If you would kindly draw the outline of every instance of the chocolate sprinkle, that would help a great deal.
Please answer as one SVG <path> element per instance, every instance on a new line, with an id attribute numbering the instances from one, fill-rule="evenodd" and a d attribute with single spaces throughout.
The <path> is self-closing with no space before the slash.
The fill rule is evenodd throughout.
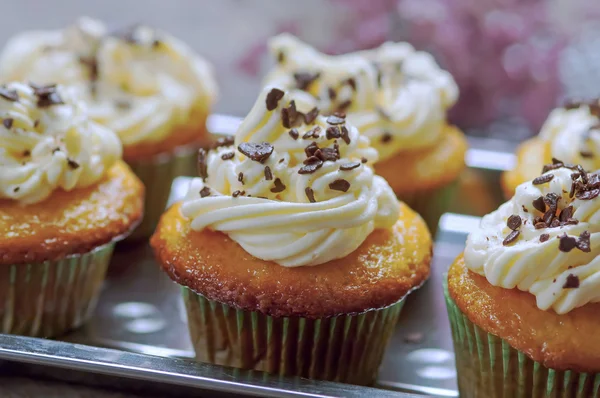
<path id="1" fill-rule="evenodd" d="M 274 181 L 274 186 L 270 191 L 274 193 L 278 193 L 283 191 L 287 188 L 286 187 L 281 181 L 278 177 Z"/>
<path id="2" fill-rule="evenodd" d="M 545 174 L 541 176 L 534 179 L 532 182 L 533 185 L 539 185 L 547 183 L 551 181 L 554 177 L 554 175 L 552 174 Z"/>
<path id="3" fill-rule="evenodd" d="M 34 92 L 38 98 L 37 106 L 41 108 L 48 107 L 54 105 L 59 105 L 64 104 L 62 99 L 56 90 L 56 85 L 38 86 L 34 84 L 30 83 L 30 85 L 34 90 Z"/>
<path id="4" fill-rule="evenodd" d="M 550 235 L 548 234 L 541 234 L 539 239 L 541 243 L 548 241 L 550 237 Z"/>
<path id="5" fill-rule="evenodd" d="M 536 222 L 534 225 L 534 227 L 536 230 L 539 229 L 544 229 L 548 227 L 548 226 L 545 222 L 541 221 L 540 222 Z"/>
<path id="6" fill-rule="evenodd" d="M 18 186 L 14 188 L 13 191 L 15 193 L 19 192 L 20 188 L 20 186 L 19 188 Z"/>
<path id="7" fill-rule="evenodd" d="M 563 289 L 570 289 L 579 288 L 580 285 L 580 281 L 578 276 L 571 274 L 570 273 L 567 277 L 565 282 L 563 286 Z"/>
<path id="8" fill-rule="evenodd" d="M 592 158 L 594 157 L 594 153 L 590 151 L 580 151 L 580 156 L 583 158 Z"/>
<path id="9" fill-rule="evenodd" d="M 337 149 L 335 148 L 321 148 L 316 151 L 315 154 L 316 157 L 323 161 L 332 161 L 334 162 L 339 159 L 339 154 Z"/>
<path id="10" fill-rule="evenodd" d="M 573 206 L 568 206 L 562 210 L 559 216 L 559 220 L 562 222 L 566 222 L 567 221 L 572 217 L 573 213 Z"/>
<path id="11" fill-rule="evenodd" d="M 232 197 L 235 198 L 241 195 L 242 193 L 242 191 L 238 190 L 237 190 L 232 193 Z"/>
<path id="12" fill-rule="evenodd" d="M 205 186 L 201 189 L 200 194 L 201 198 L 203 198 L 209 196 L 211 192 L 209 187 Z"/>
<path id="13" fill-rule="evenodd" d="M 238 182 L 240 182 L 243 186 L 244 182 L 244 176 L 243 172 L 240 172 L 238 175 Z"/>
<path id="14" fill-rule="evenodd" d="M 329 188 L 333 190 L 345 192 L 347 192 L 351 185 L 347 180 L 343 179 L 336 179 L 336 180 L 329 184 Z"/>
<path id="15" fill-rule="evenodd" d="M 563 252 L 569 252 L 574 248 L 577 246 L 577 240 L 573 237 L 567 236 L 565 233 L 564 235 L 559 237 L 560 241 L 559 246 L 559 250 Z"/>
<path id="16" fill-rule="evenodd" d="M 275 88 L 274 88 L 267 94 L 266 101 L 266 107 L 268 111 L 272 111 L 277 108 L 279 101 L 283 98 L 285 94 L 282 90 Z"/>
<path id="17" fill-rule="evenodd" d="M 384 132 L 384 133 L 381 138 L 381 142 L 383 143 L 387 143 L 391 141 L 393 137 L 389 132 Z"/>
<path id="18" fill-rule="evenodd" d="M 526 209 L 525 205 L 522 205 L 522 208 L 523 212 L 528 213 L 529 212 L 527 208 Z"/>
<path id="19" fill-rule="evenodd" d="M 292 100 L 289 106 L 281 110 L 281 115 L 282 123 L 285 128 L 290 128 L 295 124 L 298 114 L 294 100 Z"/>
<path id="20" fill-rule="evenodd" d="M 294 140 L 297 140 L 299 136 L 298 130 L 294 128 L 295 129 L 291 129 L 288 133 Z"/>
<path id="21" fill-rule="evenodd" d="M 15 102 L 19 100 L 19 96 L 17 91 L 15 90 L 10 90 L 5 87 L 0 87 L 0 97 L 12 102 Z"/>
<path id="22" fill-rule="evenodd" d="M 67 163 L 69 167 L 73 170 L 78 169 L 80 166 L 80 164 L 74 160 L 70 159 L 67 159 Z"/>
<path id="23" fill-rule="evenodd" d="M 341 131 L 341 137 L 348 146 L 351 142 L 347 128 L 344 126 L 342 126 Z"/>
<path id="24" fill-rule="evenodd" d="M 368 159 L 364 157 L 361 158 L 361 163 L 367 163 L 368 161 Z"/>
<path id="25" fill-rule="evenodd" d="M 229 152 L 222 154 L 221 157 L 222 160 L 229 160 L 233 159 L 235 155 L 234 152 Z"/>
<path id="26" fill-rule="evenodd" d="M 345 163 L 340 166 L 340 170 L 342 171 L 346 171 L 355 169 L 359 167 L 360 167 L 361 163 L 357 162 L 348 162 L 350 163 Z"/>
<path id="27" fill-rule="evenodd" d="M 350 107 L 352 103 L 353 102 L 349 99 L 339 104 L 338 107 L 339 110 L 344 110 Z"/>
<path id="28" fill-rule="evenodd" d="M 234 145 L 235 139 L 233 136 L 226 136 L 228 137 L 223 137 L 219 138 L 213 146 L 214 149 L 221 147 L 230 146 Z"/>
<path id="29" fill-rule="evenodd" d="M 315 107 L 303 116 L 306 124 L 312 124 L 317 117 L 319 113 L 319 109 L 316 107 Z"/>
<path id="30" fill-rule="evenodd" d="M 294 73 L 294 80 L 295 78 L 297 88 L 304 91 L 308 89 L 308 88 L 311 84 L 313 82 L 320 77 L 320 73 L 316 72 L 318 73 L 298 72 L 300 73 Z"/>
<path id="31" fill-rule="evenodd" d="M 582 200 L 591 200 L 599 196 L 600 194 L 600 189 L 594 189 L 590 191 L 580 191 L 575 194 L 576 198 Z"/>
<path id="32" fill-rule="evenodd" d="M 332 101 L 336 99 L 337 95 L 336 91 L 331 87 L 328 87 L 328 95 L 330 99 Z"/>
<path id="33" fill-rule="evenodd" d="M 273 175 L 269 166 L 265 166 L 264 173 L 265 179 L 267 180 L 271 180 L 273 179 Z"/>
<path id="34" fill-rule="evenodd" d="M 546 207 L 545 205 L 544 198 L 541 196 L 531 202 L 533 206 L 536 210 L 537 210 L 543 213 L 544 212 L 546 211 Z"/>
<path id="35" fill-rule="evenodd" d="M 508 219 L 507 221 L 507 225 L 510 229 L 514 231 L 521 227 L 522 223 L 522 220 L 520 216 L 516 215 L 511 215 Z"/>
<path id="36" fill-rule="evenodd" d="M 311 174 L 315 172 L 317 170 L 322 167 L 323 163 L 319 158 L 315 157 L 312 157 L 304 161 L 305 165 L 298 170 L 299 175 L 300 174 Z"/>
<path id="37" fill-rule="evenodd" d="M 311 203 L 315 203 L 316 201 L 314 196 L 314 192 L 311 187 L 306 187 L 305 189 L 305 193 L 310 202 Z"/>
<path id="38" fill-rule="evenodd" d="M 207 153 L 205 149 L 201 148 L 198 153 L 198 157 L 197 170 L 199 176 L 204 180 L 208 177 L 206 160 L 207 162 Z"/>
<path id="39" fill-rule="evenodd" d="M 503 241 L 503 246 L 507 246 L 516 241 L 520 233 L 518 230 L 514 230 L 509 233 L 509 234 Z"/>
<path id="40" fill-rule="evenodd" d="M 3 126 L 7 129 L 10 129 L 13 125 L 14 119 L 12 118 L 4 118 L 2 122 Z"/>
<path id="41" fill-rule="evenodd" d="M 333 125 L 337 125 L 344 124 L 345 122 L 345 118 L 341 117 L 336 114 L 332 114 L 334 115 L 330 115 L 327 119 L 327 123 Z"/>
<path id="42" fill-rule="evenodd" d="M 316 152 L 319 148 L 315 141 L 310 143 L 304 150 L 307 157 L 309 157 L 314 156 Z"/>
<path id="43" fill-rule="evenodd" d="M 274 149 L 272 145 L 266 142 L 259 143 L 244 142 L 238 146 L 238 150 L 243 154 L 252 160 L 258 162 L 263 163 L 269 158 L 272 153 Z"/>
<path id="44" fill-rule="evenodd" d="M 591 235 L 590 235 L 589 231 L 583 231 L 580 235 L 578 241 L 577 239 L 576 247 L 583 252 L 589 253 L 591 250 L 591 244 L 590 239 Z"/>
<path id="45" fill-rule="evenodd" d="M 326 138 L 329 140 L 339 138 L 341 137 L 341 133 L 339 127 L 335 126 L 331 126 L 326 129 Z"/>

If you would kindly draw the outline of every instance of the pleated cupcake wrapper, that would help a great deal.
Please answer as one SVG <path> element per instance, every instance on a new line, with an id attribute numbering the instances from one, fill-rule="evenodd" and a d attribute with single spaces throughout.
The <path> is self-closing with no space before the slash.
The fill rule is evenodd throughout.
<path id="1" fill-rule="evenodd" d="M 297 317 L 273 317 L 257 312 L 239 310 L 207 299 L 184 287 L 182 291 L 187 308 L 191 339 L 199 361 L 227 366 L 264 371 L 271 374 L 327 380 L 364 385 L 374 382 L 387 344 L 393 332 L 404 301 L 399 302 L 389 307 L 356 315 L 348 315 L 319 319 L 312 319 Z"/>
<path id="2" fill-rule="evenodd" d="M 109 243 L 87 253 L 70 256 L 60 260 L 39 263 L 8 265 L 0 265 L 0 333 L 15 334 L 37 337 L 55 337 L 79 326 L 89 318 L 94 310 L 113 251 L 114 243 Z"/>
<path id="3" fill-rule="evenodd" d="M 486 332 L 473 323 L 463 314 L 449 295 L 446 281 L 444 287 L 447 306 L 450 320 L 456 357 L 459 390 L 461 398 L 479 397 L 492 398 L 581 398 L 600 397 L 600 373 L 580 373 L 572 371 L 561 371 L 548 368 L 512 347 L 504 340 Z"/>
<path id="4" fill-rule="evenodd" d="M 454 181 L 444 186 L 434 189 L 423 191 L 418 191 L 410 193 L 402 193 L 397 195 L 399 199 L 405 203 L 419 214 L 420 213 L 434 237 L 438 227 L 439 220 L 444 213 L 448 211 L 451 204 L 458 190 L 458 181 Z"/>
<path id="5" fill-rule="evenodd" d="M 147 239 L 151 236 L 155 229 L 161 216 L 164 212 L 169 196 L 173 180 L 177 177 L 182 176 L 193 176 L 197 174 L 197 161 L 198 147 L 193 146 L 180 148 L 174 154 L 163 154 L 150 159 L 138 162 L 127 162 L 135 174 L 140 178 L 146 189 L 144 218 L 140 224 L 134 231 L 124 242 L 135 242 Z"/>

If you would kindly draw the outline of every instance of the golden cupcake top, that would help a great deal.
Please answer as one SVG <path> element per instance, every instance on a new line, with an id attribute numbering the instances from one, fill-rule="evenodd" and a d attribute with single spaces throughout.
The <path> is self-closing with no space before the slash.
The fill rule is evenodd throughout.
<path id="1" fill-rule="evenodd" d="M 350 121 L 365 135 L 371 139 L 371 143 L 379 152 L 381 159 L 385 160 L 401 150 L 409 150 L 432 146 L 439 140 L 447 123 L 446 116 L 448 110 L 458 99 L 458 87 L 450 74 L 439 67 L 432 56 L 428 53 L 417 51 L 408 43 L 386 43 L 376 49 L 334 56 L 324 54 L 288 34 L 281 34 L 270 41 L 271 52 L 278 62 L 266 81 L 307 92 L 317 99 L 320 109 L 326 112 L 345 111 Z"/>
<path id="2" fill-rule="evenodd" d="M 83 17 L 73 25 L 61 30 L 25 32 L 9 40 L 0 58 L 0 79 L 4 81 L 18 80 L 33 81 L 43 84 L 56 83 L 74 86 L 83 100 L 87 103 L 91 117 L 115 131 L 126 146 L 144 142 L 157 142 L 167 138 L 175 126 L 187 124 L 193 111 L 199 109 L 207 110 L 216 97 L 217 90 L 211 67 L 185 44 L 167 33 L 142 25 L 111 33 L 102 22 Z"/>
<path id="3" fill-rule="evenodd" d="M 588 170 L 595 170 L 600 168 L 600 100 L 595 100 L 587 102 L 571 102 L 562 107 L 553 110 L 541 129 L 539 137 L 544 141 L 548 142 L 551 156 L 558 158 L 566 162 L 580 164 Z"/>
<path id="4" fill-rule="evenodd" d="M 341 112 L 323 116 L 311 95 L 296 91 L 290 92 L 268 85 L 261 93 L 254 106 L 239 128 L 234 139 L 222 140 L 216 148 L 208 152 L 201 151 L 199 162 L 200 178 L 194 179 L 181 208 L 182 212 L 191 222 L 191 228 L 198 231 L 207 228 L 226 233 L 254 257 L 289 267 L 320 264 L 343 257 L 357 249 L 375 228 L 388 228 L 395 224 L 399 215 L 399 203 L 386 181 L 375 175 L 369 164 L 377 160 L 377 152 Z"/>
<path id="5" fill-rule="evenodd" d="M 540 176 L 517 187 L 514 197 L 495 211 L 483 218 L 479 229 L 468 236 L 464 258 L 466 267 L 483 276 L 493 285 L 509 289 L 517 288 L 531 293 L 536 297 L 537 305 L 542 311 L 552 309 L 560 315 L 589 303 L 600 302 L 600 198 L 600 173 L 588 172 L 580 165 L 570 164 L 554 159 L 553 163 L 545 166 Z"/>
<path id="6" fill-rule="evenodd" d="M 89 186 L 99 181 L 116 162 L 121 157 L 122 149 L 119 139 L 112 131 L 90 120 L 85 106 L 71 90 L 59 85 L 37 85 L 12 82 L 0 87 L 0 199 L 11 199 L 27 204 L 40 202 L 49 197 L 57 189 L 68 191 Z"/>

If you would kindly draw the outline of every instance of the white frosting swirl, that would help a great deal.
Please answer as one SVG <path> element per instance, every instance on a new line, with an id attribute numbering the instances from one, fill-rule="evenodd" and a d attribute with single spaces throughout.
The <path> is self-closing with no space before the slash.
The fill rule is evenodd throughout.
<path id="1" fill-rule="evenodd" d="M 446 112 L 458 99 L 458 87 L 450 74 L 440 68 L 430 54 L 416 50 L 408 43 L 386 43 L 376 49 L 334 56 L 323 54 L 289 34 L 283 34 L 272 39 L 270 43 L 271 51 L 279 60 L 278 66 L 267 76 L 267 81 L 303 89 L 318 98 L 320 108 L 329 112 L 342 108 L 348 112 L 350 121 L 365 135 L 369 137 L 373 146 L 377 149 L 382 160 L 386 159 L 401 150 L 409 150 L 432 146 L 439 140 L 446 122 Z M 302 83 L 302 74 L 315 77 L 305 88 Z"/>
<path id="2" fill-rule="evenodd" d="M 0 58 L 0 78 L 4 81 L 18 80 L 33 81 L 41 84 L 58 83 L 77 87 L 79 94 L 87 103 L 91 117 L 116 132 L 126 146 L 144 142 L 162 141 L 172 133 L 173 127 L 197 122 L 192 117 L 194 112 L 200 110 L 206 113 L 218 91 L 209 65 L 182 42 L 167 34 L 144 26 L 136 26 L 129 31 L 110 35 L 103 23 L 84 17 L 74 25 L 58 31 L 39 31 L 23 33 L 9 40 Z"/>
<path id="3" fill-rule="evenodd" d="M 542 127 L 539 137 L 543 140 L 549 143 L 551 156 L 565 162 L 579 164 L 589 170 L 595 170 L 600 169 L 600 119 L 592 113 L 589 104 L 581 104 L 580 106 L 571 109 L 559 108 L 553 110 Z"/>
<path id="4" fill-rule="evenodd" d="M 468 236 L 464 258 L 466 265 L 469 269 L 485 277 L 492 285 L 510 289 L 515 288 L 536 295 L 537 305 L 541 310 L 553 309 L 560 315 L 589 303 L 600 302 L 600 198 L 585 200 L 570 197 L 573 170 L 561 168 L 547 173 L 555 176 L 550 182 L 538 185 L 528 182 L 519 186 L 514 197 L 495 211 L 483 218 L 479 229 Z M 533 206 L 533 201 L 549 194 L 555 194 L 558 198 L 558 213 L 568 206 L 573 206 L 573 218 L 579 221 L 576 225 L 569 224 L 552 228 L 535 229 L 534 220 L 543 214 Z M 590 234 L 590 250 L 587 252 L 576 247 L 567 252 L 559 250 L 561 243 L 560 237 L 565 235 L 579 241 L 584 231 Z M 523 223 L 519 229 L 520 234 L 514 243 L 503 245 L 503 241 L 511 231 L 507 226 L 507 219 L 512 215 L 520 216 Z"/>
<path id="5" fill-rule="evenodd" d="M 49 90 L 53 99 L 63 103 L 46 105 L 42 103 L 44 95 L 23 83 L 11 83 L 0 88 L 0 180 L 0 198 L 14 199 L 26 204 L 43 201 L 56 189 L 70 190 L 89 186 L 99 181 L 121 156 L 122 148 L 118 137 L 110 130 L 94 122 L 90 121 L 84 105 L 74 97 L 72 92 L 60 86 Z"/>
<path id="6" fill-rule="evenodd" d="M 288 108 L 293 100 L 299 112 L 308 113 L 314 106 L 312 97 L 299 93 L 285 93 L 274 110 L 267 111 L 265 104 L 272 87 L 266 87 L 237 132 L 234 146 L 221 147 L 210 152 L 207 157 L 208 180 L 194 179 L 182 207 L 182 213 L 191 220 L 192 230 L 208 228 L 226 233 L 249 253 L 256 257 L 290 267 L 306 265 L 315 265 L 346 256 L 360 246 L 374 229 L 391 227 L 397 221 L 399 214 L 399 203 L 386 181 L 374 175 L 373 170 L 363 161 L 372 162 L 378 158 L 366 137 L 360 136 L 356 128 L 347 123 L 337 126 L 338 131 L 347 131 L 347 139 L 327 137 L 326 130 L 332 126 L 324 116 L 319 116 L 310 124 L 296 123 L 297 139 L 292 137 L 282 121 L 283 108 Z M 321 148 L 333 149 L 338 146 L 339 158 L 324 161 L 321 167 L 311 174 L 299 174 L 307 155 L 304 149 L 313 142 Z M 274 147 L 271 155 L 263 162 L 252 160 L 236 149 L 240 144 L 269 142 Z M 345 192 L 331 188 L 344 181 L 349 184 Z M 310 131 L 318 130 L 318 138 L 302 138 Z M 311 189 L 316 202 L 311 202 L 307 189 Z M 286 187 L 282 190 L 277 188 L 277 180 Z M 270 170 L 273 179 L 268 179 L 266 165 Z"/>

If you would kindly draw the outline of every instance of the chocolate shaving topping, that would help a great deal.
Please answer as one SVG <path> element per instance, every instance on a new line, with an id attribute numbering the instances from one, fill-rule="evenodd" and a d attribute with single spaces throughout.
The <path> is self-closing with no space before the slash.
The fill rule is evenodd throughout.
<path id="1" fill-rule="evenodd" d="M 221 157 L 222 160 L 229 160 L 233 159 L 235 155 L 234 152 L 229 152 L 222 154 Z"/>
<path id="2" fill-rule="evenodd" d="M 534 227 L 536 230 L 539 229 L 544 229 L 548 227 L 548 226 L 545 222 L 541 221 L 534 223 Z"/>
<path id="3" fill-rule="evenodd" d="M 240 152 L 252 160 L 258 162 L 263 163 L 269 158 L 272 153 L 274 149 L 272 145 L 266 142 L 259 143 L 243 142 L 238 147 L 239 152 Z"/>
<path id="4" fill-rule="evenodd" d="M 311 187 L 306 187 L 305 189 L 305 193 L 310 203 L 315 203 L 316 201 L 314 196 L 314 192 Z"/>
<path id="5" fill-rule="evenodd" d="M 266 99 L 266 107 L 268 111 L 272 111 L 277 108 L 279 102 L 283 97 L 285 93 L 281 90 L 276 88 L 274 88 L 267 94 Z"/>
<path id="6" fill-rule="evenodd" d="M 68 158 L 67 161 L 68 166 L 72 169 L 74 170 L 80 167 L 80 164 L 74 160 Z"/>
<path id="7" fill-rule="evenodd" d="M 228 136 L 226 137 L 222 137 L 217 140 L 213 146 L 214 149 L 221 147 L 230 146 L 234 145 L 235 138 L 232 136 Z"/>
<path id="8" fill-rule="evenodd" d="M 577 246 L 577 240 L 573 237 L 568 236 L 565 234 L 557 238 L 561 239 L 560 240 L 559 246 L 559 250 L 563 252 L 569 252 L 574 248 Z"/>
<path id="9" fill-rule="evenodd" d="M 520 216 L 514 214 L 510 216 L 507 221 L 507 225 L 510 229 L 514 231 L 521 227 L 522 223 L 522 220 Z"/>
<path id="10" fill-rule="evenodd" d="M 18 186 L 14 188 L 13 191 L 15 193 L 19 192 L 20 188 L 20 186 L 19 188 Z"/>
<path id="11" fill-rule="evenodd" d="M 200 194 L 201 198 L 203 198 L 209 196 L 211 192 L 209 187 L 205 186 L 200 190 Z"/>
<path id="12" fill-rule="evenodd" d="M 381 138 L 381 142 L 383 143 L 387 143 L 391 141 L 393 137 L 389 132 L 384 132 Z"/>
<path id="13" fill-rule="evenodd" d="M 38 97 L 37 106 L 42 108 L 47 107 L 54 105 L 59 105 L 64 103 L 62 99 L 56 90 L 56 86 L 55 84 L 43 86 L 39 86 L 32 83 L 29 84 L 34 90 L 35 95 Z"/>
<path id="14" fill-rule="evenodd" d="M 573 181 L 577 180 L 580 176 L 580 174 L 576 172 L 577 173 L 572 173 L 571 176 L 570 176 Z"/>
<path id="15" fill-rule="evenodd" d="M 576 198 L 582 200 L 591 200 L 599 196 L 600 194 L 600 189 L 594 189 L 590 191 L 580 191 L 575 194 Z"/>
<path id="16" fill-rule="evenodd" d="M 572 289 L 579 288 L 580 284 L 580 281 L 578 276 L 571 274 L 570 273 L 567 277 L 565 282 L 563 286 L 563 289 Z"/>
<path id="17" fill-rule="evenodd" d="M 26 150 L 23 152 L 23 156 L 26 157 L 30 156 L 31 155 L 31 151 L 30 150 Z"/>
<path id="18" fill-rule="evenodd" d="M 205 149 L 201 148 L 198 153 L 198 157 L 197 170 L 199 176 L 204 180 L 208 177 L 207 168 L 207 153 Z"/>
<path id="19" fill-rule="evenodd" d="M 315 156 L 314 156 L 304 161 L 304 166 L 299 169 L 298 172 L 300 174 L 311 174 L 315 172 L 317 170 L 322 167 L 323 163 L 324 162 Z"/>
<path id="20" fill-rule="evenodd" d="M 320 148 L 315 152 L 315 156 L 321 160 L 324 161 L 332 161 L 334 162 L 339 159 L 339 155 L 338 150 L 335 149 L 337 148 Z"/>
<path id="21" fill-rule="evenodd" d="M 344 126 L 342 126 L 341 131 L 341 137 L 346 144 L 349 145 L 351 142 L 347 128 Z"/>
<path id="22" fill-rule="evenodd" d="M 334 100 L 336 99 L 337 95 L 336 91 L 331 87 L 328 87 L 328 93 L 329 99 L 333 101 Z"/>
<path id="23" fill-rule="evenodd" d="M 544 211 L 545 213 L 546 209 L 544 198 L 541 196 L 533 201 L 532 202 L 532 206 L 537 210 L 543 213 Z"/>
<path id="24" fill-rule="evenodd" d="M 269 190 L 273 193 L 279 193 L 285 190 L 286 188 L 286 187 L 281 181 L 278 177 L 274 181 L 274 187 Z"/>
<path id="25" fill-rule="evenodd" d="M 288 107 L 282 109 L 281 111 L 281 115 L 282 123 L 285 128 L 291 128 L 296 122 L 298 115 L 298 114 L 294 100 L 292 100 L 289 105 Z"/>
<path id="26" fill-rule="evenodd" d="M 548 234 L 541 234 L 539 239 L 541 243 L 548 241 L 550 237 L 550 235 Z"/>
<path id="27" fill-rule="evenodd" d="M 296 87 L 301 90 L 307 90 L 311 83 L 313 82 L 320 77 L 320 73 L 299 72 L 300 73 L 294 73 L 294 78 L 296 83 Z"/>
<path id="28" fill-rule="evenodd" d="M 17 91 L 15 90 L 10 90 L 3 86 L 4 87 L 0 87 L 0 97 L 12 102 L 15 102 L 19 100 L 19 96 Z"/>
<path id="29" fill-rule="evenodd" d="M 273 175 L 271 170 L 269 166 L 265 166 L 264 173 L 265 179 L 267 180 L 271 180 L 273 179 Z"/>
<path id="30" fill-rule="evenodd" d="M 347 180 L 343 179 L 336 179 L 336 180 L 329 184 L 329 188 L 333 190 L 345 192 L 347 192 L 350 187 L 350 183 Z"/>
<path id="31" fill-rule="evenodd" d="M 238 182 L 240 182 L 243 186 L 244 182 L 244 176 L 243 172 L 240 172 L 238 175 Z"/>
<path id="32" fill-rule="evenodd" d="M 361 158 L 361 163 L 367 163 L 368 161 L 368 159 L 364 157 Z"/>
<path id="33" fill-rule="evenodd" d="M 244 194 L 246 192 L 244 191 L 237 190 L 232 193 L 232 197 L 236 198 L 237 197 Z"/>
<path id="34" fill-rule="evenodd" d="M 555 213 L 558 207 L 558 202 L 560 198 L 556 193 L 550 192 L 543 199 L 545 204 Z"/>
<path id="35" fill-rule="evenodd" d="M 518 239 L 518 237 L 520 234 L 521 233 L 517 230 L 512 230 L 508 235 L 503 241 L 503 246 L 507 246 L 511 244 Z"/>
<path id="36" fill-rule="evenodd" d="M 316 107 L 314 107 L 314 108 L 304 115 L 304 120 L 306 124 L 312 124 L 317 117 L 319 113 L 319 109 Z"/>
<path id="37" fill-rule="evenodd" d="M 327 123 L 333 125 L 337 125 L 344 124 L 345 122 L 345 117 L 340 117 L 339 114 L 333 114 L 327 117 Z"/>
<path id="38" fill-rule="evenodd" d="M 576 247 L 583 252 L 589 253 L 591 250 L 591 244 L 590 239 L 591 235 L 590 235 L 589 231 L 583 231 L 580 235 L 578 241 L 577 239 Z"/>
<path id="39" fill-rule="evenodd" d="M 10 129 L 13 125 L 14 119 L 12 118 L 4 118 L 2 122 L 3 126 L 7 129 Z"/>
<path id="40" fill-rule="evenodd" d="M 560 226 L 561 224 L 561 222 L 556 218 L 555 217 L 549 225 L 549 228 L 556 228 Z"/>
<path id="41" fill-rule="evenodd" d="M 316 152 L 319 148 L 315 141 L 310 143 L 304 150 L 307 157 L 311 157 L 315 155 Z"/>
<path id="42" fill-rule="evenodd" d="M 527 208 L 526 209 L 525 205 L 522 205 L 522 208 L 523 212 L 528 213 L 529 212 Z"/>
<path id="43" fill-rule="evenodd" d="M 339 104 L 338 107 L 339 110 L 344 110 L 350 107 L 352 103 L 353 102 L 349 99 Z"/>
<path id="44" fill-rule="evenodd" d="M 298 130 L 294 128 L 294 129 L 289 130 L 288 134 L 295 140 L 297 140 L 299 136 L 299 134 Z"/>
<path id="45" fill-rule="evenodd" d="M 339 138 L 341 137 L 341 132 L 338 126 L 331 126 L 326 129 L 326 138 L 329 140 Z"/>
<path id="46" fill-rule="evenodd" d="M 359 167 L 360 167 L 361 163 L 357 162 L 348 162 L 350 163 L 345 163 L 340 166 L 340 170 L 342 171 L 346 171 L 355 169 Z"/>
<path id="47" fill-rule="evenodd" d="M 543 222 L 547 224 L 548 225 L 550 225 L 552 221 L 555 216 L 555 212 L 550 209 L 548 211 L 544 213 L 543 218 Z"/>
<path id="48" fill-rule="evenodd" d="M 592 158 L 594 157 L 594 153 L 590 151 L 580 151 L 580 156 L 583 158 Z"/>
<path id="49" fill-rule="evenodd" d="M 541 176 L 534 179 L 532 182 L 533 185 L 539 185 L 547 183 L 551 181 L 554 177 L 554 175 L 552 174 L 545 174 Z"/>
<path id="50" fill-rule="evenodd" d="M 565 208 L 560 212 L 559 219 L 561 222 L 565 222 L 569 220 L 572 217 L 573 213 L 573 206 L 569 206 Z"/>
<path id="51" fill-rule="evenodd" d="M 351 87 L 353 91 L 356 91 L 357 88 L 356 81 L 355 79 L 351 77 L 346 80 L 346 84 L 347 84 Z"/>

